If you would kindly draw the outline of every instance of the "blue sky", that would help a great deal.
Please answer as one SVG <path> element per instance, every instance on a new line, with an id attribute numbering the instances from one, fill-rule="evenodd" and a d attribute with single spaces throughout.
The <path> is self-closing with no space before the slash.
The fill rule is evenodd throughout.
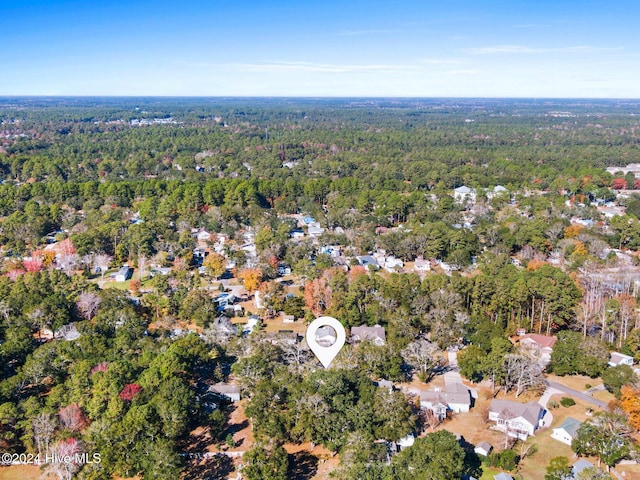
<path id="1" fill-rule="evenodd" d="M 2 35 L 0 62 L 0 95 L 246 95 L 251 96 L 572 97 L 640 98 L 640 35 L 636 24 L 640 14 L 640 2 L 628 0 L 606 1 L 584 0 L 489 1 L 447 0 L 290 1 L 146 0 L 21 1 L 0 0 L 0 31 Z"/>

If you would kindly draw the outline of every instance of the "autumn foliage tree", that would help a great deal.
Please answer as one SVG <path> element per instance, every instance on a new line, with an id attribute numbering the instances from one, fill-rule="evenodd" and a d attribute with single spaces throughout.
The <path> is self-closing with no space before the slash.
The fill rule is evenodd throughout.
<path id="1" fill-rule="evenodd" d="M 323 276 L 314 280 L 307 282 L 305 286 L 305 303 L 314 315 L 318 316 L 323 314 L 331 305 L 331 291 L 330 284 L 326 276 Z"/>
<path id="2" fill-rule="evenodd" d="M 629 386 L 631 385 L 626 385 L 621 388 L 620 404 L 622 409 L 628 417 L 629 425 L 636 430 L 640 430 L 640 388 Z"/>
<path id="3" fill-rule="evenodd" d="M 212 277 L 217 278 L 221 276 L 226 270 L 226 260 L 224 256 L 216 252 L 212 252 L 203 260 L 203 265 L 206 269 L 207 273 Z"/>
<path id="4" fill-rule="evenodd" d="M 122 390 L 119 395 L 123 401 L 130 401 L 138 394 L 143 390 L 138 384 L 133 383 L 131 384 L 126 384 Z"/>
<path id="5" fill-rule="evenodd" d="M 42 269 L 44 264 L 43 260 L 41 256 L 34 253 L 31 258 L 23 260 L 24 269 L 28 272 L 38 272 Z"/>
<path id="6" fill-rule="evenodd" d="M 246 290 L 251 293 L 258 289 L 262 280 L 262 270 L 255 268 L 247 268 L 239 272 L 237 276 L 242 282 Z"/>
<path id="7" fill-rule="evenodd" d="M 73 431 L 78 431 L 83 429 L 88 423 L 86 418 L 81 408 L 76 404 L 71 404 L 62 408 L 61 408 L 58 414 L 60 419 L 60 423 L 63 427 Z"/>

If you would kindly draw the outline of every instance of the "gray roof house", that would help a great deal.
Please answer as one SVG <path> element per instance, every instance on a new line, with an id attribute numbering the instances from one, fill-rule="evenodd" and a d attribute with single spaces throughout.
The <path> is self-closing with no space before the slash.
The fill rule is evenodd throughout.
<path id="1" fill-rule="evenodd" d="M 568 445 L 571 445 L 572 441 L 576 436 L 578 430 L 583 423 L 579 421 L 568 416 L 561 425 L 553 429 L 553 432 L 550 437 L 561 442 Z"/>
<path id="2" fill-rule="evenodd" d="M 476 454 L 484 456 L 488 456 L 491 451 L 493 450 L 493 446 L 487 442 L 485 441 L 481 441 L 483 442 L 480 442 L 475 446 L 474 451 Z"/>
<path id="3" fill-rule="evenodd" d="M 617 352 L 611 352 L 610 357 L 610 361 L 609 359 L 608 365 L 612 367 L 623 365 L 627 365 L 632 366 L 633 364 L 633 357 Z"/>
<path id="4" fill-rule="evenodd" d="M 134 270 L 127 265 L 123 265 L 115 274 L 114 277 L 115 281 L 120 282 L 122 282 L 128 280 L 132 277 L 133 271 Z"/>
<path id="5" fill-rule="evenodd" d="M 471 405 L 471 397 L 469 389 L 462 384 L 457 383 L 447 385 L 444 390 L 420 391 L 420 407 L 423 409 L 430 409 L 441 421 L 446 417 L 446 412 L 451 411 L 455 413 L 468 412 Z"/>
<path id="6" fill-rule="evenodd" d="M 512 476 L 506 473 L 503 472 L 496 475 L 494 475 L 494 480 L 514 480 Z"/>
<path id="7" fill-rule="evenodd" d="M 351 338 L 352 342 L 366 341 L 370 341 L 376 345 L 381 346 L 386 345 L 386 335 L 384 327 L 377 325 L 372 327 L 366 326 L 351 327 Z"/>
<path id="8" fill-rule="evenodd" d="M 218 383 L 209 387 L 208 391 L 215 394 L 220 397 L 233 402 L 236 402 L 240 400 L 240 390 L 239 386 L 225 383 Z"/>
<path id="9" fill-rule="evenodd" d="M 525 441 L 529 435 L 534 435 L 535 431 L 540 425 L 541 420 L 544 414 L 544 409 L 536 402 L 530 402 L 525 404 L 507 400 L 499 400 L 495 399 L 491 402 L 489 416 L 490 421 L 496 422 L 495 429 L 506 432 L 510 436 Z"/>
<path id="10" fill-rule="evenodd" d="M 585 459 L 581 459 L 574 463 L 572 467 L 572 472 L 573 478 L 576 478 L 578 474 L 579 474 L 584 470 L 590 468 L 595 468 L 594 464 Z"/>

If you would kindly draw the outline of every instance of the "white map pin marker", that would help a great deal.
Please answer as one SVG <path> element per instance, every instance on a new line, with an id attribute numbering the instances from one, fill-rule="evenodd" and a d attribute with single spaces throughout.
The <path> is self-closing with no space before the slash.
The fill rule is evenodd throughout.
<path id="1" fill-rule="evenodd" d="M 306 334 L 306 341 L 310 348 L 325 368 L 329 367 L 331 363 L 345 344 L 346 338 L 345 330 L 341 323 L 333 317 L 324 316 L 316 319 L 309 325 Z M 320 343 L 317 337 L 318 330 L 324 327 L 330 327 L 335 331 L 336 335 L 335 341 L 330 345 L 325 345 L 321 338 Z"/>

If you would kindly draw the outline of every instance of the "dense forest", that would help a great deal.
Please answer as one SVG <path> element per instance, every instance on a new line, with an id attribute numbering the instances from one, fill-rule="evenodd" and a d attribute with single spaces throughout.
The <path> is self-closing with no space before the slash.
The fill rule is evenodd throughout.
<path id="1" fill-rule="evenodd" d="M 432 425 L 408 395 L 375 387 L 373 381 L 426 382 L 441 373 L 446 349 L 460 349 L 460 370 L 464 377 L 516 395 L 542 386 L 542 371 L 526 371 L 533 380 L 524 385 L 514 369 L 532 364 L 508 339 L 520 330 L 559 337 L 547 372 L 604 377 L 607 388 L 623 399 L 637 386 L 632 372 L 606 369 L 611 349 L 640 360 L 640 319 L 637 312 L 640 199 L 634 174 L 604 170 L 640 162 L 640 103 L 628 101 L 361 99 L 43 98 L 0 98 L 0 450 L 12 453 L 99 452 L 101 462 L 46 466 L 58 478 L 108 479 L 113 477 L 198 478 L 195 472 L 222 479 L 234 468 L 227 457 L 215 457 L 202 473 L 189 458 L 195 431 L 206 430 L 210 444 L 235 446 L 229 421 L 235 407 L 211 395 L 210 387 L 226 381 L 240 388 L 256 443 L 244 455 L 246 479 L 285 479 L 294 466 L 283 446 L 307 442 L 341 455 L 336 478 L 416 478 L 407 473 L 419 469 L 443 479 L 482 474 L 478 458 L 445 430 L 417 438 L 415 446 L 389 458 L 381 439 L 394 442 Z M 330 370 L 321 370 L 304 343 L 291 343 L 269 335 L 270 320 L 281 311 L 301 324 L 321 315 L 335 316 L 347 327 L 379 325 L 386 330 L 386 345 L 348 344 Z M 217 294 L 242 286 L 246 308 L 257 295 L 263 305 L 237 315 L 217 307 Z M 364 267 L 361 258 L 377 254 L 396 260 L 401 269 Z M 245 314 L 257 313 L 261 319 L 253 333 L 244 332 Z M 618 459 L 634 457 L 635 443 L 627 436 Z M 112 281 L 123 264 L 135 268 L 134 278 Z M 463 186 L 473 189 L 473 199 L 457 197 L 453 189 Z M 637 412 L 625 412 L 625 425 L 638 426 Z M 407 266 L 427 259 L 428 273 Z M 281 270 L 289 268 L 291 277 L 282 282 Z"/>

